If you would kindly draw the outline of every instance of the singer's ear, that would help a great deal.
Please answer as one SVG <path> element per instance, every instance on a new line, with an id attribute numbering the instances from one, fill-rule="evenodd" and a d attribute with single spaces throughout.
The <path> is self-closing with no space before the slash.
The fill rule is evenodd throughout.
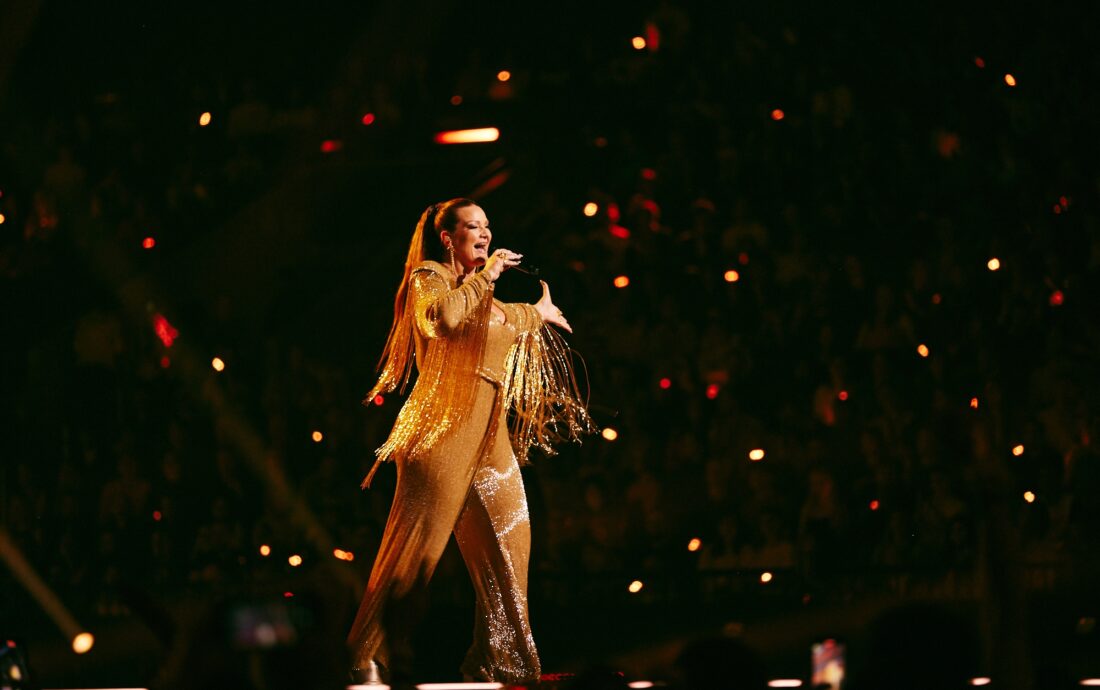
<path id="1" fill-rule="evenodd" d="M 450 231 L 442 230 L 440 233 L 440 239 L 441 245 L 445 248 L 451 245 L 453 241 L 450 235 Z"/>

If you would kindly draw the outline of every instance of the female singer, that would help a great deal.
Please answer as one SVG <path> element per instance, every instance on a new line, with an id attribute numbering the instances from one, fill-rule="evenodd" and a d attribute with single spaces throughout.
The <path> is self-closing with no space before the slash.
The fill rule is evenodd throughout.
<path id="1" fill-rule="evenodd" d="M 394 680 L 408 672 L 409 638 L 428 581 L 453 530 L 473 582 L 477 597 L 473 642 L 460 669 L 466 676 L 480 680 L 521 683 L 538 679 L 540 663 L 528 621 L 527 576 L 530 547 L 529 516 L 520 470 L 532 445 L 552 454 L 551 444 L 597 430 L 579 396 L 568 348 L 550 325 L 572 332 L 568 321 L 552 301 L 547 284 L 541 281 L 542 297 L 535 305 L 503 303 L 493 298 L 494 285 L 504 271 L 519 265 L 523 256 L 504 248 L 490 249 L 492 234 L 484 211 L 471 200 L 459 198 L 430 206 L 422 214 L 414 232 L 394 305 L 394 319 L 380 364 L 381 377 L 363 402 L 368 405 L 377 394 L 407 386 L 414 359 L 419 376 L 386 441 L 376 452 L 378 459 L 362 484 L 365 488 L 383 460 L 396 461 L 397 485 L 385 531 L 359 611 L 347 639 L 353 654 L 353 675 L 376 678 L 379 665 L 389 666 Z"/>

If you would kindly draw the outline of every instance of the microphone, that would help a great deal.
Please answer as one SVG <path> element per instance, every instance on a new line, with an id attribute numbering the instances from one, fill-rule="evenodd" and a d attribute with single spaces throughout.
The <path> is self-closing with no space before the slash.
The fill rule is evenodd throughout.
<path id="1" fill-rule="evenodd" d="M 540 271 L 538 267 L 532 264 L 528 264 L 525 268 L 523 265 L 517 265 L 510 268 L 517 270 L 528 275 L 535 276 L 540 276 Z"/>

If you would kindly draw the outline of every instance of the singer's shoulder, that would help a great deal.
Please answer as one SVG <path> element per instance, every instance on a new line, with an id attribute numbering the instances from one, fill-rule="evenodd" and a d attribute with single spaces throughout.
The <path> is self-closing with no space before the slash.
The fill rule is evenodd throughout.
<path id="1" fill-rule="evenodd" d="M 416 265 L 413 270 L 413 273 L 424 272 L 428 272 L 435 273 L 446 279 L 451 278 L 451 272 L 446 266 L 438 262 L 431 260 L 425 260 Z"/>

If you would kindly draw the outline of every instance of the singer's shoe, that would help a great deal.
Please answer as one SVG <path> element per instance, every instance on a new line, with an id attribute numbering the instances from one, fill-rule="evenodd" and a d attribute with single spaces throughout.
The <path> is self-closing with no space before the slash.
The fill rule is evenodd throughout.
<path id="1" fill-rule="evenodd" d="M 365 668 L 352 668 L 349 673 L 350 679 L 353 683 L 367 685 L 380 685 L 384 684 L 382 676 L 384 669 L 382 665 L 377 662 L 372 660 Z"/>

